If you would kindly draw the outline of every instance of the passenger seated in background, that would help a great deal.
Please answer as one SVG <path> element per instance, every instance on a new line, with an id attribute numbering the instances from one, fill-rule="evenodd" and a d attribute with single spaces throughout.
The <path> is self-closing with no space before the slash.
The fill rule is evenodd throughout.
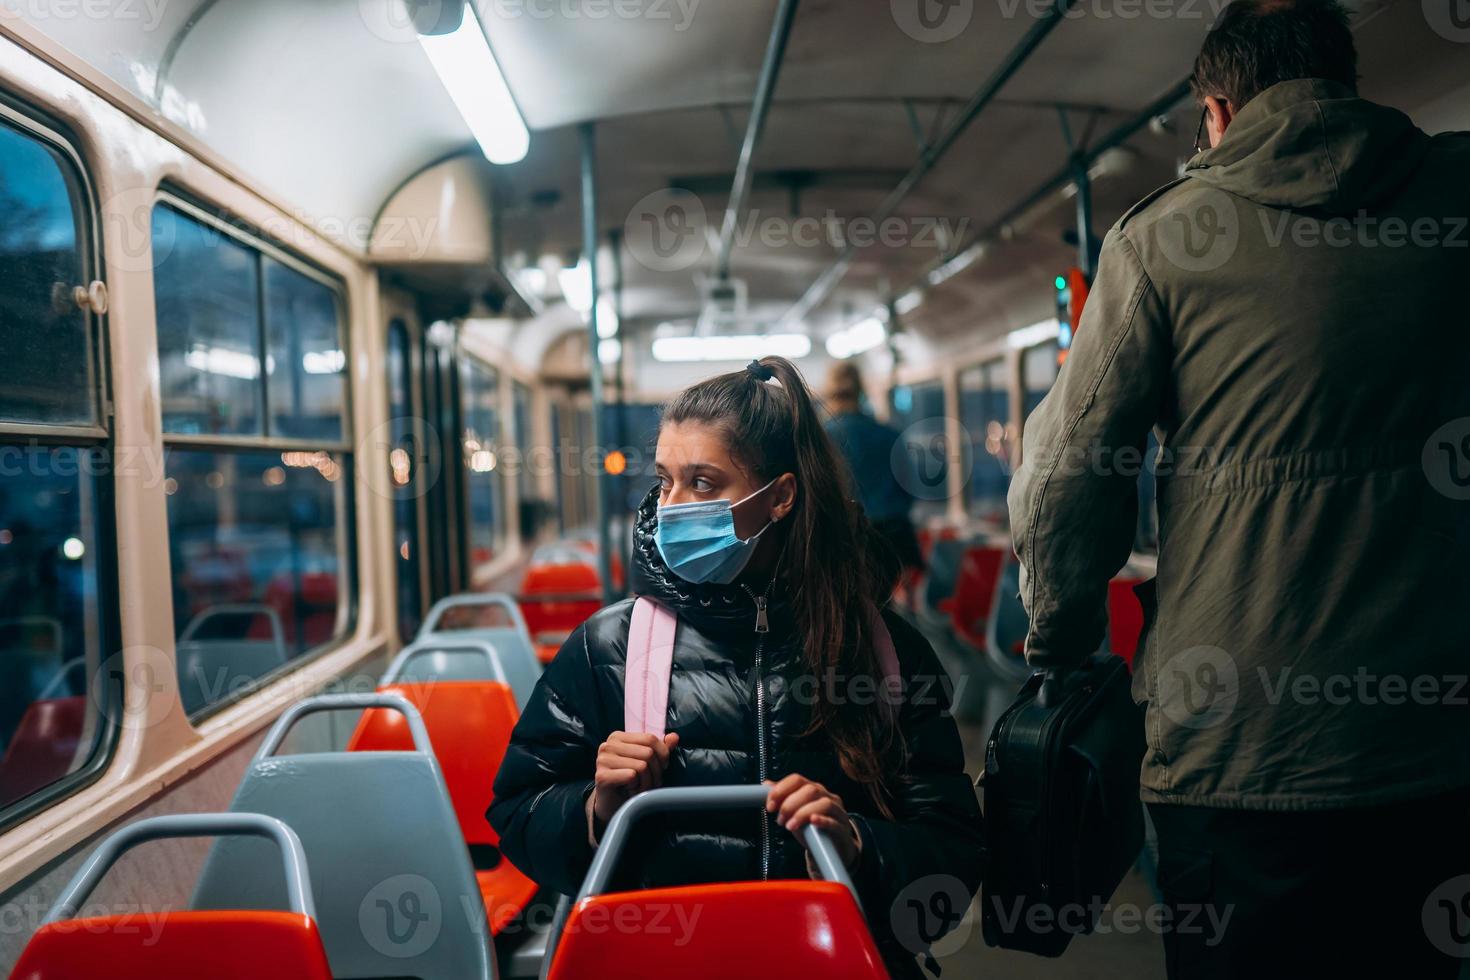
<path id="1" fill-rule="evenodd" d="M 1470 714 L 1465 707 L 1468 507 L 1461 471 L 1470 435 L 1464 288 L 1470 265 L 1470 133 L 1428 137 L 1401 112 L 1358 98 L 1355 47 L 1345 9 L 1333 0 L 1235 0 L 1206 39 L 1192 78 L 1209 144 L 1178 179 L 1134 208 L 1109 232 L 1075 343 L 1056 385 L 1025 426 L 1024 461 L 1008 496 L 1024 601 L 1032 621 L 1026 656 L 1034 667 L 1075 665 L 1103 638 L 1107 581 L 1127 560 L 1135 526 L 1135 470 L 1119 463 L 1157 425 L 1160 439 L 1158 601 L 1140 645 L 1133 689 L 1148 710 L 1141 786 L 1159 836 L 1159 883 L 1179 922 L 1206 907 L 1230 918 L 1222 938 L 1207 928 L 1164 932 L 1171 977 L 1456 976 L 1463 948 L 1470 850 Z"/>
<path id="2" fill-rule="evenodd" d="M 905 685 L 901 706 L 876 693 L 883 674 L 870 617 L 887 602 L 887 585 L 876 580 L 859 538 L 861 519 L 804 381 L 791 362 L 773 357 L 693 386 L 672 400 L 664 413 L 655 456 L 659 482 L 636 515 L 632 589 L 671 608 L 678 620 L 665 737 L 624 732 L 624 668 L 633 600 L 624 600 L 594 615 L 568 639 L 543 676 L 512 735 L 488 814 L 509 860 L 541 885 L 575 895 L 606 823 L 632 794 L 663 785 L 772 784 L 767 812 L 714 812 L 671 816 L 646 826 L 621 865 L 623 888 L 809 876 L 799 832 L 808 822 L 829 830 L 852 873 L 877 941 L 894 976 L 918 975 L 915 953 L 890 934 L 890 908 L 908 885 L 975 893 L 982 870 L 984 841 L 981 818 L 939 664 L 927 641 L 900 617 L 884 612 Z"/>
<path id="3" fill-rule="evenodd" d="M 902 435 L 897 430 L 878 421 L 862 407 L 864 387 L 861 372 L 853 362 L 836 361 L 830 370 L 826 403 L 831 416 L 826 428 L 847 462 L 858 500 L 869 522 L 874 545 L 905 570 L 919 570 L 923 560 L 910 514 L 915 497 L 901 479 L 898 467 L 913 468 L 907 452 L 893 453 Z"/>

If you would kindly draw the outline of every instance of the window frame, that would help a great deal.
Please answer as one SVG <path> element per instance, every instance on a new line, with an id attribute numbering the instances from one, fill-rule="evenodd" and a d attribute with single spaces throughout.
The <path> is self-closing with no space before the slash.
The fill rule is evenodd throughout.
<path id="1" fill-rule="evenodd" d="M 95 426 L 0 421 L 0 441 L 29 440 L 32 445 L 102 449 L 107 453 L 108 473 L 93 478 L 97 557 L 95 562 L 98 622 L 98 672 L 88 680 L 86 695 L 97 731 L 90 755 L 75 771 L 0 809 L 0 834 L 96 783 L 111 767 L 121 740 L 125 680 L 120 665 L 114 658 L 122 648 L 120 585 L 117 548 L 115 446 L 108 322 L 106 316 L 86 311 L 89 389 L 97 422 Z M 38 111 L 0 91 L 0 121 L 52 151 L 69 171 L 62 176 L 73 182 L 77 198 L 73 201 L 78 253 L 85 281 L 106 283 L 101 230 L 101 210 L 96 188 L 73 135 Z M 92 684 L 106 672 L 107 688 L 100 699 Z"/>
<path id="2" fill-rule="evenodd" d="M 976 455 L 983 450 L 984 433 L 980 434 L 981 449 L 974 448 L 975 432 L 966 416 L 965 407 L 966 388 L 965 381 L 967 376 L 978 375 L 983 386 L 975 391 L 983 393 L 1002 393 L 1005 404 L 1005 418 L 1000 422 L 1008 434 L 1013 422 L 1011 418 L 1011 382 L 1008 369 L 1008 360 L 1002 352 L 989 358 L 968 363 L 956 370 L 955 377 L 956 392 L 958 401 L 956 414 L 964 430 L 969 433 L 972 441 L 971 453 Z M 972 516 L 972 509 L 977 500 L 974 480 L 975 462 L 971 459 L 970 471 L 966 476 L 963 497 L 963 505 L 967 516 Z M 989 382 L 993 379 L 998 379 L 1001 385 L 995 386 Z M 1012 466 L 1010 460 L 1000 460 L 1008 468 Z M 1008 484 L 1013 475 L 1013 470 L 1006 473 Z"/>
<path id="3" fill-rule="evenodd" d="M 349 643 L 361 615 L 358 588 L 360 554 L 356 504 L 358 451 L 355 445 L 355 403 L 351 367 L 353 362 L 351 305 L 346 281 L 295 255 L 252 225 L 233 217 L 226 208 L 210 205 L 173 186 L 159 187 L 151 207 L 169 206 L 190 220 L 198 221 L 257 253 L 258 337 L 262 357 L 268 357 L 268 305 L 263 258 L 270 258 L 328 288 L 334 296 L 345 360 L 342 438 L 332 442 L 270 436 L 269 374 L 263 362 L 259 379 L 263 436 L 171 433 L 160 427 L 160 440 L 165 456 L 170 449 L 235 453 L 313 451 L 342 456 L 345 479 L 334 484 L 342 533 L 336 547 L 341 574 L 334 635 L 330 641 L 310 648 L 186 717 L 196 730 L 219 713 L 261 693 L 267 686 Z M 177 667 L 177 636 L 173 658 Z M 173 528 L 169 527 L 171 549 Z"/>

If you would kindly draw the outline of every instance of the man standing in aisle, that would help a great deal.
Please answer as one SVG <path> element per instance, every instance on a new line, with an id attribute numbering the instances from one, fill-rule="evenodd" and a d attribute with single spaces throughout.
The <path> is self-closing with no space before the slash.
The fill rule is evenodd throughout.
<path id="1" fill-rule="evenodd" d="M 1463 290 L 1470 267 L 1470 134 L 1425 135 L 1401 112 L 1360 99 L 1348 12 L 1334 0 L 1235 0 L 1206 39 L 1192 75 L 1206 145 L 1178 179 L 1133 208 L 1109 233 L 1080 330 L 1056 386 L 1025 426 L 1023 464 L 1008 495 L 1024 602 L 1032 620 L 1026 655 L 1034 667 L 1075 665 L 1098 646 L 1104 631 L 1106 582 L 1127 560 L 1137 515 L 1135 461 L 1151 426 L 1160 436 L 1158 577 L 1135 675 L 1135 696 L 1148 706 L 1141 789 L 1159 835 L 1159 885 L 1176 914 L 1164 938 L 1170 977 L 1455 976 L 1470 947 L 1470 742 L 1467 550 L 1470 501 L 1470 398 Z M 1223 935 L 1184 926 L 1206 908 L 1230 915 Z"/>

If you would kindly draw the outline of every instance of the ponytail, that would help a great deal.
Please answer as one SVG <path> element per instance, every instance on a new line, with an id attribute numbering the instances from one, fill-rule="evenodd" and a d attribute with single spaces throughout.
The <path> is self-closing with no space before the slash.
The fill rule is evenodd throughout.
<path id="1" fill-rule="evenodd" d="M 766 357 L 740 371 L 713 378 L 685 390 L 666 407 L 663 418 L 671 424 L 692 421 L 720 428 L 733 455 L 764 482 L 791 471 L 797 482 L 796 502 L 787 520 L 787 540 L 783 564 L 792 592 L 797 624 L 803 638 L 806 667 L 818 681 L 810 733 L 823 732 L 833 745 L 845 774 L 869 790 L 880 809 L 889 816 L 887 783 L 902 767 L 902 741 L 897 732 L 895 705 L 858 703 L 840 691 L 859 676 L 883 679 L 870 622 L 871 606 L 884 604 L 883 585 L 891 580 L 871 556 L 866 522 L 849 486 L 848 469 L 826 432 L 808 386 L 794 364 L 782 357 Z M 840 683 L 820 683 L 829 677 Z"/>

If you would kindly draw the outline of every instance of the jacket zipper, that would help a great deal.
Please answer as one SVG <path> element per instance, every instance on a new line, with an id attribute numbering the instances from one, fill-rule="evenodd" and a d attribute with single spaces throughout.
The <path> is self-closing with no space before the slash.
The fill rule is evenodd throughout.
<path id="1" fill-rule="evenodd" d="M 768 774 L 766 727 L 766 712 L 763 661 L 765 634 L 769 632 L 767 609 L 768 596 L 775 578 L 764 595 L 756 595 L 748 585 L 741 585 L 756 605 L 755 632 L 758 636 L 754 655 L 755 671 L 755 688 L 758 766 L 758 783 L 764 784 Z M 762 880 L 770 880 L 770 816 L 763 806 L 760 810 L 761 873 Z"/>

